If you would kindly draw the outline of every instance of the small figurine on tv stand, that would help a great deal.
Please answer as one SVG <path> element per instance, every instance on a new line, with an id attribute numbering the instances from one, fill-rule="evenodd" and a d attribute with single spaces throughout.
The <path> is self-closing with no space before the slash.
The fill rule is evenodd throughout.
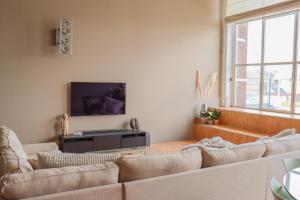
<path id="1" fill-rule="evenodd" d="M 69 119 L 68 114 L 64 114 L 63 113 L 62 118 L 60 122 L 61 132 L 62 135 L 67 136 L 69 133 Z"/>

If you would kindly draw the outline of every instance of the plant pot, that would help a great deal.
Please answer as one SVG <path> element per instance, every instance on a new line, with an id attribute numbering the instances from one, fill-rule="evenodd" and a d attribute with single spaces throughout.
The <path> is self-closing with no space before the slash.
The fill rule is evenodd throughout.
<path id="1" fill-rule="evenodd" d="M 213 124 L 216 125 L 220 124 L 219 123 L 219 119 L 215 120 L 213 120 Z"/>
<path id="2" fill-rule="evenodd" d="M 213 120 L 208 120 L 208 125 L 213 125 Z"/>
<path id="3" fill-rule="evenodd" d="M 199 121 L 200 121 L 200 124 L 207 124 L 208 123 L 208 119 L 205 117 L 201 117 Z"/>

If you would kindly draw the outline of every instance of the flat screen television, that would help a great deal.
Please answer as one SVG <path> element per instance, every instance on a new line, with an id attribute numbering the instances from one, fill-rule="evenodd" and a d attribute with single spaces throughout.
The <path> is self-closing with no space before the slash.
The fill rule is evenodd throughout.
<path id="1" fill-rule="evenodd" d="M 80 82 L 71 82 L 71 116 L 81 116 L 104 115 L 118 115 L 125 114 L 126 100 L 126 83 L 102 83 Z"/>

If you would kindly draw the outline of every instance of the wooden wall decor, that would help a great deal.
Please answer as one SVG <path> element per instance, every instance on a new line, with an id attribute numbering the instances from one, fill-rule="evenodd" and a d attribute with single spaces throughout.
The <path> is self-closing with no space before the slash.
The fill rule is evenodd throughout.
<path id="1" fill-rule="evenodd" d="M 217 72 L 213 73 L 210 77 L 208 82 L 204 93 L 205 93 L 205 95 L 209 97 L 211 94 L 217 78 L 217 73 L 215 73 Z"/>
<path id="2" fill-rule="evenodd" d="M 199 97 L 200 95 L 201 97 L 202 92 L 201 83 L 201 79 L 200 70 L 197 70 L 196 73 L 196 91 Z"/>

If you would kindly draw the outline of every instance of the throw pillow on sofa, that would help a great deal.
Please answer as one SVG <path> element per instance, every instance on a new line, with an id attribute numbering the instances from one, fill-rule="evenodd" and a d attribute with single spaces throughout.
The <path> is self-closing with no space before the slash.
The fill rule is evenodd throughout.
<path id="1" fill-rule="evenodd" d="M 145 156 L 121 157 L 117 162 L 120 168 L 120 182 L 132 181 L 154 177 L 160 176 L 192 170 L 200 169 L 202 164 L 201 151 L 198 149 L 191 149 L 181 153 L 153 155 Z"/>
<path id="2" fill-rule="evenodd" d="M 21 144 L 18 138 L 14 132 L 7 127 L 1 125 L 0 130 L 0 155 L 1 153 L 0 160 L 0 176 L 2 176 L 6 174 L 15 173 L 28 172 L 33 170 L 33 169 L 28 161 L 27 162 L 28 157 L 26 153 L 25 153 Z"/>
<path id="3" fill-rule="evenodd" d="M 261 141 L 266 145 L 266 150 L 264 154 L 264 156 L 268 156 L 276 154 L 284 153 L 292 151 L 300 150 L 300 135 L 298 134 L 294 134 L 296 135 L 282 137 L 280 138 L 273 138 Z"/>
<path id="4" fill-rule="evenodd" d="M 114 162 L 119 158 L 121 157 L 121 154 L 117 152 L 115 153 L 104 153 L 100 154 L 96 153 L 64 153 L 56 152 L 52 153 L 46 152 L 38 152 L 37 154 L 39 162 L 39 168 L 43 169 L 52 168 L 56 168 L 70 166 L 90 165 L 95 164 L 100 164 L 111 161 Z"/>
<path id="5" fill-rule="evenodd" d="M 202 155 L 202 166 L 205 167 L 210 167 L 237 162 L 254 159 L 262 157 L 265 151 L 266 151 L 266 147 L 263 142 L 252 142 L 254 143 L 249 143 L 233 146 L 235 147 L 217 148 L 216 148 L 201 146 L 198 147 L 201 149 Z"/>
<path id="6" fill-rule="evenodd" d="M 296 133 L 296 129 L 294 128 L 290 128 L 292 129 L 286 129 L 280 132 L 275 135 L 271 136 L 271 138 L 279 138 L 289 136 L 295 135 Z"/>
<path id="7" fill-rule="evenodd" d="M 42 169 L 24 173 L 14 174 L 5 175 L 0 181 L 1 191 L 1 195 L 5 198 L 10 200 L 28 198 L 43 195 L 75 190 L 105 185 L 118 183 L 118 179 L 119 169 L 117 165 L 113 163 L 106 163 L 104 164 L 96 165 L 76 166 L 60 168 L 50 169 Z"/>
<path id="8" fill-rule="evenodd" d="M 270 139 L 279 138 L 285 137 L 292 136 L 296 134 L 296 129 L 294 128 L 290 128 L 292 129 L 286 129 L 270 137 L 268 136 L 261 137 L 261 138 L 256 141 L 261 141 Z"/>

